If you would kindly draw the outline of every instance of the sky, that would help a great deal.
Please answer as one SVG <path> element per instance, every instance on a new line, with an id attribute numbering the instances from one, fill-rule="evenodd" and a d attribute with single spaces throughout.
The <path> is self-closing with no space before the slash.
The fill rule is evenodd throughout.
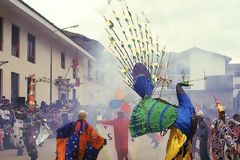
<path id="1" fill-rule="evenodd" d="M 151 24 L 151 28 L 154 35 L 159 37 L 160 45 L 166 45 L 166 51 L 180 52 L 193 47 L 197 47 L 203 49 L 228 56 L 232 58 L 231 63 L 240 63 L 240 1 L 238 0 L 126 0 L 131 11 L 137 13 L 144 12 Z M 29 5 L 60 28 L 62 28 L 74 25 L 79 25 L 79 28 L 69 29 L 69 31 L 76 32 L 97 40 L 105 46 L 108 46 L 107 35 L 104 29 L 106 25 L 101 15 L 107 13 L 108 7 L 108 0 L 23 0 Z M 112 0 L 111 4 L 113 5 L 118 0 Z"/>

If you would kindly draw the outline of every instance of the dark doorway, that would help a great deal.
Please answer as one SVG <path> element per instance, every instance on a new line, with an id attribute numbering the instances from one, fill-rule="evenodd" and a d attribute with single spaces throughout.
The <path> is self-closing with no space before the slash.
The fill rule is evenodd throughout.
<path id="1" fill-rule="evenodd" d="M 11 101 L 14 105 L 15 104 L 17 103 L 17 99 L 19 95 L 19 74 L 12 72 L 11 73 Z"/>

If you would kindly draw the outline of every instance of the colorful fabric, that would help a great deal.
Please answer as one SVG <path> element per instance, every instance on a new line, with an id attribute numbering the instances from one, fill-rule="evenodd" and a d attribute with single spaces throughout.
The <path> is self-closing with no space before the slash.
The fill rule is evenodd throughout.
<path id="1" fill-rule="evenodd" d="M 192 116 L 195 112 L 195 111 L 191 102 L 189 98 L 186 93 L 182 93 L 184 94 L 177 94 L 179 104 L 178 111 L 177 119 L 175 123 L 174 124 L 175 127 L 179 129 L 188 137 L 190 135 L 192 120 Z"/>
<path id="2" fill-rule="evenodd" d="M 146 66 L 147 65 L 145 65 L 141 63 L 136 63 L 134 66 L 133 70 L 132 71 L 132 76 L 135 81 L 139 76 L 143 76 L 149 79 L 151 79 L 151 75 L 149 71 Z"/>
<path id="3" fill-rule="evenodd" d="M 169 138 L 167 145 L 165 160 L 171 160 L 175 158 L 178 154 L 184 144 L 185 143 L 187 139 L 186 135 L 183 134 L 178 128 L 174 127 L 171 130 Z"/>
<path id="4" fill-rule="evenodd" d="M 239 143 L 240 135 L 240 124 L 239 122 L 232 119 L 230 119 L 227 124 L 228 126 L 228 132 L 231 137 L 234 144 L 235 147 L 236 145 L 236 148 L 234 148 L 228 147 L 227 152 L 226 150 L 226 154 L 228 157 L 232 157 L 232 159 L 236 158 L 234 159 L 240 158 L 240 150 L 237 149 L 238 146 L 240 146 L 240 141 Z"/>
<path id="5" fill-rule="evenodd" d="M 218 159 L 224 159 L 225 155 L 224 148 L 226 143 L 228 147 L 233 148 L 234 143 L 233 142 L 231 136 L 229 134 L 227 126 L 223 120 L 217 119 L 214 122 L 215 127 L 215 131 L 213 136 L 212 145 L 212 152 L 214 159 L 220 160 Z"/>
<path id="6" fill-rule="evenodd" d="M 150 97 L 152 94 L 154 87 L 154 86 L 151 80 L 148 78 L 144 76 L 138 76 L 136 80 L 133 87 L 134 87 L 134 91 L 142 98 L 146 97 L 144 96 Z"/>
<path id="7" fill-rule="evenodd" d="M 165 102 L 160 101 L 156 100 L 153 98 L 147 98 L 141 101 L 140 101 L 138 105 L 134 108 L 131 116 L 130 127 L 129 125 L 130 132 L 132 137 L 136 137 L 149 133 L 161 132 L 170 127 L 175 121 L 177 117 L 177 108 Z"/>
<path id="8" fill-rule="evenodd" d="M 97 134 L 94 130 L 93 127 L 84 120 L 79 120 L 79 121 L 67 123 L 62 127 L 57 130 L 57 160 L 67 160 L 71 159 L 78 160 L 96 160 L 98 153 L 101 149 L 103 145 L 104 141 L 104 139 Z"/>

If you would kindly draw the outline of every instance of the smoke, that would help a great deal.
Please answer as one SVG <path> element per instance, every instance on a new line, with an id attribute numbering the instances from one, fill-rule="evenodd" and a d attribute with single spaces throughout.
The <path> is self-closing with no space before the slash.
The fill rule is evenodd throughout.
<path id="1" fill-rule="evenodd" d="M 110 53 L 105 49 L 101 50 L 96 58 L 95 66 L 96 70 L 96 74 L 97 79 L 96 82 L 97 84 L 95 89 L 92 90 L 96 90 L 99 94 L 95 95 L 99 97 L 94 97 L 94 99 L 98 99 L 99 103 L 102 104 L 108 105 L 109 101 L 110 101 L 115 98 L 116 91 L 119 89 L 123 91 L 125 96 L 125 101 L 131 102 L 131 101 L 135 100 L 137 95 L 129 86 L 124 83 L 124 79 L 123 78 L 118 71 L 118 66 L 120 66 L 120 65 L 116 58 Z"/>

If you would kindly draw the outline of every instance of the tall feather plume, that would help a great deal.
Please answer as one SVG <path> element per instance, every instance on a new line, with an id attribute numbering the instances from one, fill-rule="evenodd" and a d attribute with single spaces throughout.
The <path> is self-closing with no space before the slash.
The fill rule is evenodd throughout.
<path id="1" fill-rule="evenodd" d="M 159 44 L 158 37 L 154 38 L 151 31 L 150 27 L 150 23 L 143 12 L 141 16 L 132 13 L 126 3 L 121 4 L 121 9 L 112 9 L 113 17 L 115 18 L 108 18 L 104 17 L 107 24 L 106 30 L 109 36 L 110 44 L 109 48 L 113 55 L 116 56 L 120 64 L 119 68 L 119 72 L 122 76 L 124 78 L 124 82 L 130 87 L 134 90 L 134 85 L 137 77 L 143 74 L 150 78 L 150 82 L 151 81 L 155 88 L 159 85 L 164 85 L 165 80 L 167 76 L 161 76 L 163 68 L 163 62 L 165 54 L 165 47 L 162 49 L 160 49 Z M 145 70 L 143 66 L 145 66 Z M 138 70 L 140 67 L 140 71 Z M 163 77 L 165 78 L 158 78 Z"/>

